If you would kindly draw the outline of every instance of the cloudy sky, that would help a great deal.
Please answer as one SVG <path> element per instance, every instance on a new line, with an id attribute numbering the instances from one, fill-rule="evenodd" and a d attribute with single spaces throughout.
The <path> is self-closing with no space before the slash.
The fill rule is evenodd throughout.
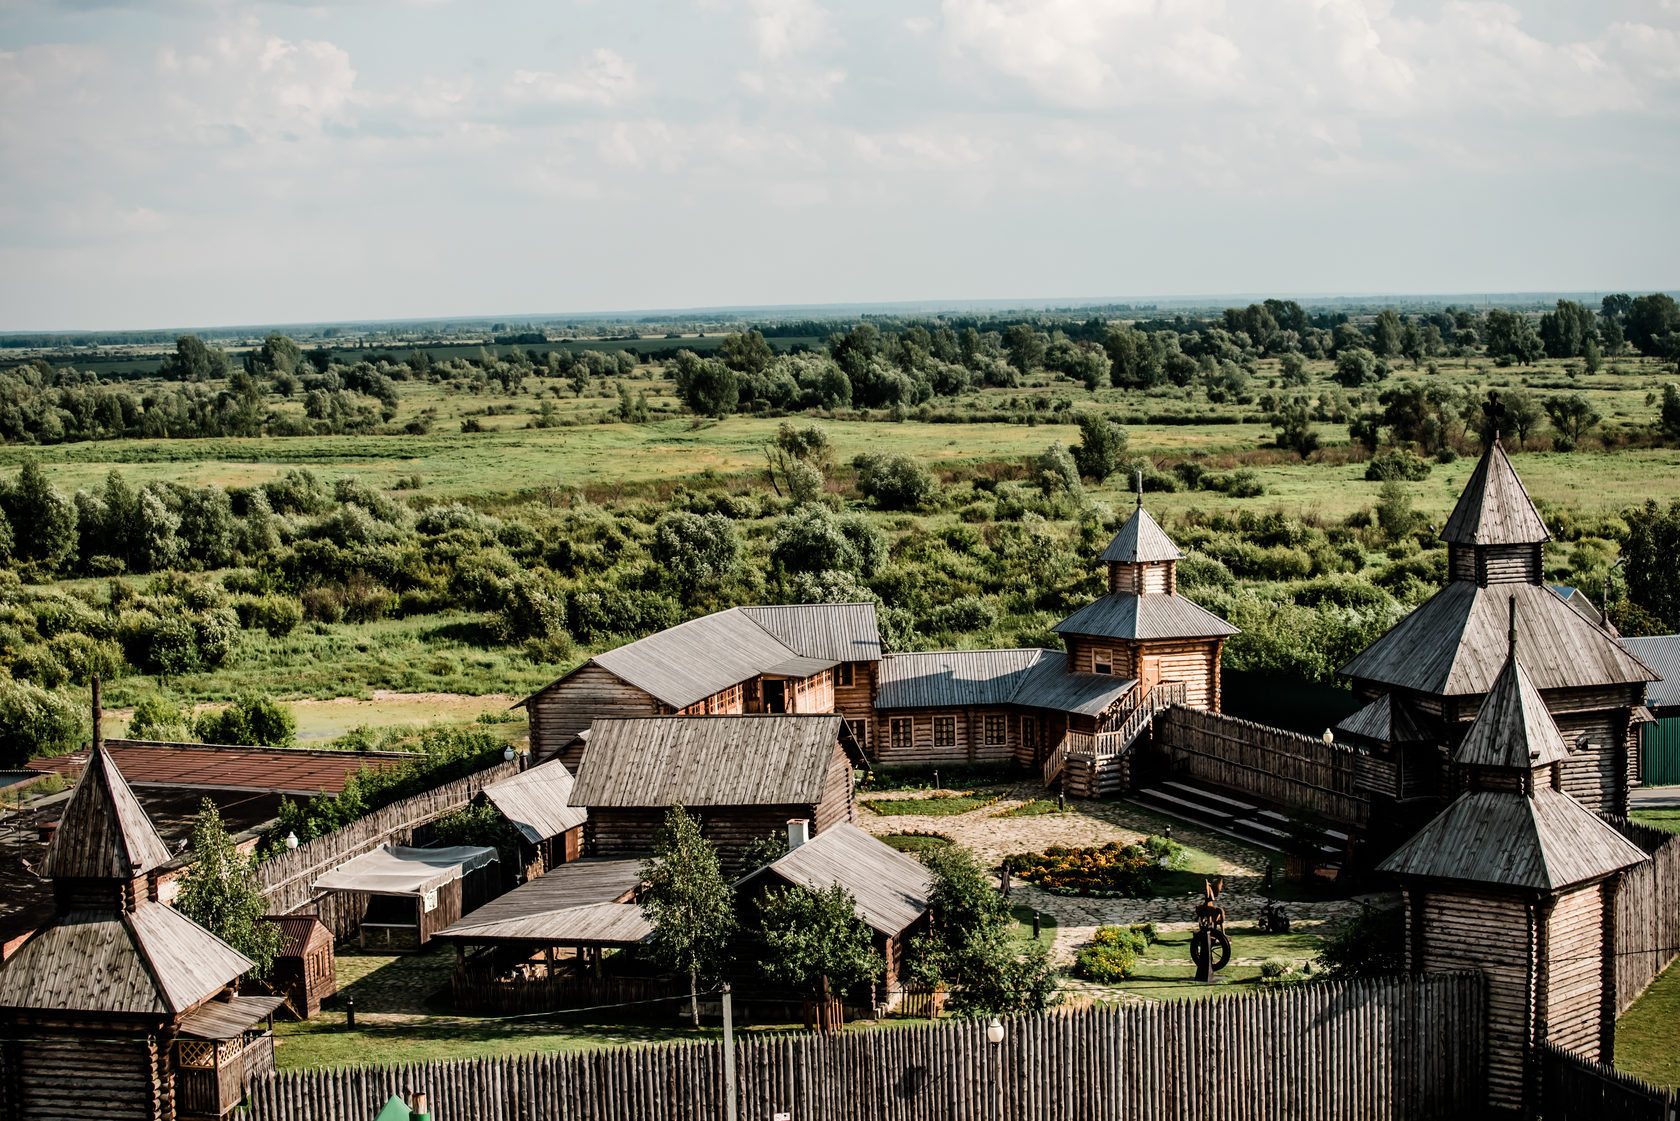
<path id="1" fill-rule="evenodd" d="M 1354 294 L 1659 288 L 1680 285 L 1680 0 L 887 0 L 365 0 L 315 4 L 198 0 L 0 0 L 0 330 L 158 326 L 817 302 L 1245 293 Z"/>

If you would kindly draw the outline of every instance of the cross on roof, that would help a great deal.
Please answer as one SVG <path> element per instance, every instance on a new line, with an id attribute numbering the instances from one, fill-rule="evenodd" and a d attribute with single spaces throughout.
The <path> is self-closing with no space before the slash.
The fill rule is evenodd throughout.
<path id="1" fill-rule="evenodd" d="M 1507 408 L 1500 402 L 1497 390 L 1489 390 L 1487 401 L 1482 405 L 1482 409 L 1491 426 L 1494 442 L 1498 442 L 1502 424 L 1507 414 Z"/>

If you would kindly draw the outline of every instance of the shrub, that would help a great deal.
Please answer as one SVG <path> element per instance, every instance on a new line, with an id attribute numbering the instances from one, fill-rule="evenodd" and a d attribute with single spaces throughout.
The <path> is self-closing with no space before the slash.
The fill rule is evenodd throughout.
<path id="1" fill-rule="evenodd" d="M 906 455 L 863 454 L 854 458 L 852 462 L 858 473 L 858 490 L 883 509 L 905 510 L 918 508 L 927 504 L 934 494 L 935 482 L 930 472 L 917 461 Z"/>
<path id="2" fill-rule="evenodd" d="M 1025 853 L 1008 856 L 1005 862 L 1012 872 L 1039 885 L 1054 894 L 1105 897 L 1137 897 L 1149 894 L 1160 865 L 1144 844 L 1130 845 L 1111 842 L 1101 847 L 1069 848 L 1054 846 L 1041 853 Z"/>
<path id="3" fill-rule="evenodd" d="M 936 607 L 925 617 L 922 629 L 930 634 L 945 631 L 966 632 L 984 631 L 995 625 L 998 619 L 998 612 L 992 604 L 978 596 L 968 595 Z"/>
<path id="4" fill-rule="evenodd" d="M 1331 937 L 1318 939 L 1318 959 L 1332 979 L 1342 980 L 1384 977 L 1402 973 L 1405 967 L 1405 926 L 1402 912 L 1398 908 L 1378 909 L 1366 904 Z"/>
<path id="5" fill-rule="evenodd" d="M 294 742 L 296 723 L 290 708 L 265 695 L 243 694 L 225 709 L 201 714 L 194 722 L 195 732 L 202 741 L 212 743 L 270 746 L 289 746 Z"/>
<path id="6" fill-rule="evenodd" d="M 259 596 L 247 596 L 234 601 L 233 608 L 242 626 L 247 629 L 260 629 L 275 638 L 283 637 L 291 633 L 302 620 L 304 612 L 300 602 L 288 596 L 271 594 Z"/>
<path id="7" fill-rule="evenodd" d="M 1432 470 L 1431 465 L 1416 453 L 1406 448 L 1395 448 L 1375 456 L 1368 462 L 1364 476 L 1367 481 L 1385 482 L 1394 480 L 1403 481 L 1419 481 L 1429 476 Z"/>
<path id="8" fill-rule="evenodd" d="M 1236 578 L 1222 562 L 1214 558 L 1190 552 L 1178 562 L 1176 569 L 1178 584 L 1182 590 L 1205 588 L 1220 590 L 1230 590 L 1236 588 Z"/>
<path id="9" fill-rule="evenodd" d="M 87 734 L 87 721 L 80 705 L 64 694 L 50 691 L 28 682 L 0 679 L 0 766 L 19 767 L 33 757 L 61 755 L 78 748 Z"/>
<path id="10" fill-rule="evenodd" d="M 126 732 L 130 738 L 145 740 L 185 741 L 191 738 L 190 722 L 180 709 L 159 694 L 150 694 L 137 701 Z"/>
<path id="11" fill-rule="evenodd" d="M 1079 976 L 1100 983 L 1114 983 L 1125 979 L 1135 970 L 1136 955 L 1129 945 L 1118 943 L 1100 944 L 1095 943 L 1080 950 L 1076 957 L 1075 970 Z M 1099 935 L 1103 930 L 1118 929 L 1111 927 L 1099 928 Z"/>
<path id="12" fill-rule="evenodd" d="M 1293 968 L 1292 963 L 1285 959 L 1273 957 L 1263 961 L 1260 966 L 1260 977 L 1266 981 L 1277 981 L 1283 979 Z"/>

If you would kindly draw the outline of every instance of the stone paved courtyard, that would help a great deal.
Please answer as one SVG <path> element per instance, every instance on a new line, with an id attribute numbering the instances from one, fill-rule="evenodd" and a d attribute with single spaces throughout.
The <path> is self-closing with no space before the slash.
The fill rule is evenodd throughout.
<path id="1" fill-rule="evenodd" d="M 996 869 L 1007 854 L 1041 851 L 1052 846 L 1099 846 L 1114 841 L 1131 844 L 1162 828 L 1163 819 L 1126 803 L 1069 798 L 1069 812 L 1002 818 L 999 814 L 1046 795 L 1041 785 L 1029 780 L 1011 784 L 1002 800 L 962 814 L 945 816 L 883 815 L 861 808 L 860 824 L 875 836 L 906 832 L 938 832 L 975 851 L 985 865 Z M 1053 916 L 1057 927 L 1050 955 L 1059 966 L 1069 966 L 1078 950 L 1090 941 L 1098 925 L 1155 922 L 1164 930 L 1187 930 L 1194 926 L 1193 910 L 1201 894 L 1143 899 L 1060 896 L 1018 879 L 1011 886 L 1011 903 Z M 1173 822 L 1173 839 L 1215 858 L 1226 883 L 1220 900 L 1231 926 L 1254 924 L 1266 902 L 1262 889 L 1268 854 L 1281 863 L 1280 857 L 1185 823 Z M 1361 902 L 1356 898 L 1284 903 L 1283 907 L 1297 929 L 1315 931 L 1335 926 L 1358 912 Z M 920 798 L 939 793 L 953 794 L 961 791 L 916 790 L 861 795 L 870 800 Z M 1114 991 L 1070 980 L 1070 987 L 1109 999 Z"/>

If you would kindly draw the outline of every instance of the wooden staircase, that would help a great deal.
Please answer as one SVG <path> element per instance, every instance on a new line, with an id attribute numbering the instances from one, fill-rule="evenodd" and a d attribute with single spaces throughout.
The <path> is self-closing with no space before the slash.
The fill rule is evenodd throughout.
<path id="1" fill-rule="evenodd" d="M 1095 796 L 1099 792 L 1108 793 L 1107 786 L 1117 786 L 1119 776 L 1118 763 L 1128 754 L 1143 731 L 1151 725 L 1155 714 L 1175 704 L 1185 704 L 1187 696 L 1187 684 L 1180 681 L 1161 681 L 1154 686 L 1136 703 L 1115 713 L 1105 722 L 1107 728 L 1094 733 L 1069 731 L 1046 760 L 1043 767 L 1044 786 L 1048 787 L 1057 781 L 1068 767 L 1070 758 L 1076 758 L 1090 769 L 1091 781 L 1080 784 L 1091 789 L 1075 792 Z M 1104 772 L 1113 772 L 1112 776 L 1105 776 Z"/>

